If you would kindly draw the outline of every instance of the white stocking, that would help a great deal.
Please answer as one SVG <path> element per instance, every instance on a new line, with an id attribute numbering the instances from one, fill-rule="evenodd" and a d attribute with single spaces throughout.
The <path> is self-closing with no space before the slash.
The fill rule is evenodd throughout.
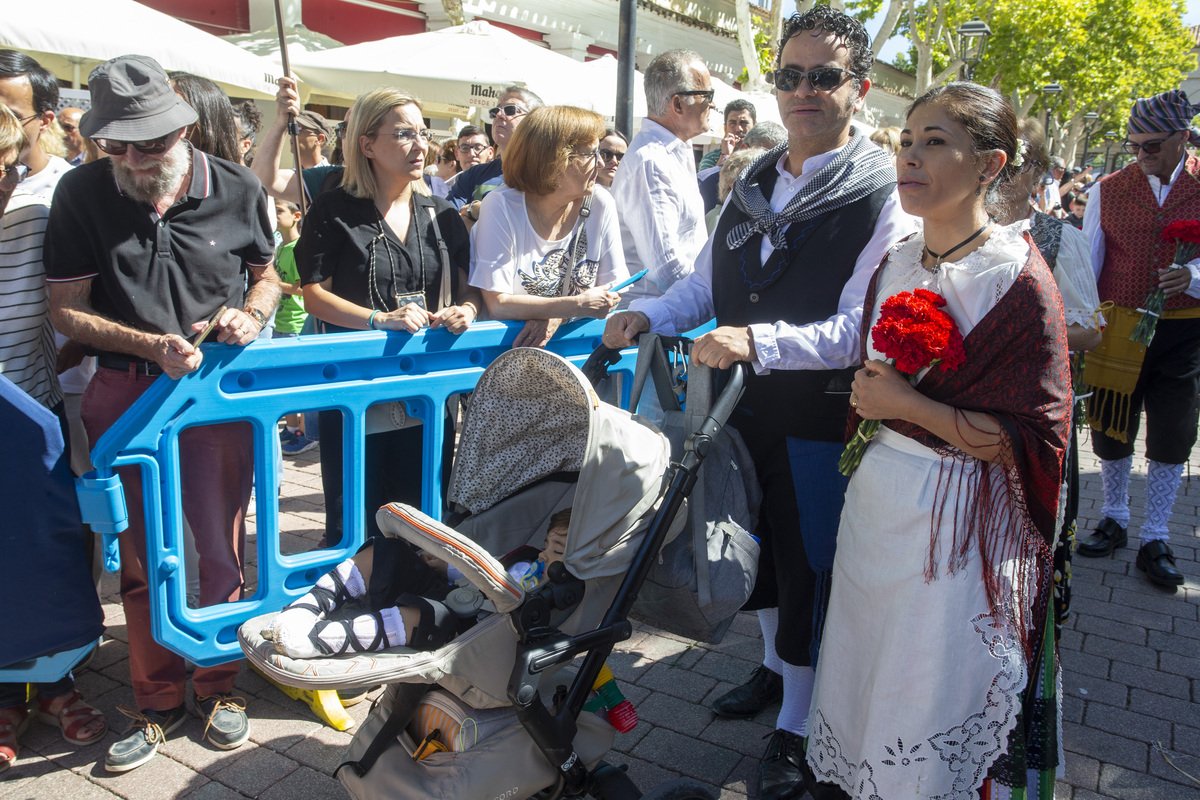
<path id="1" fill-rule="evenodd" d="M 1154 461 L 1149 462 L 1146 492 L 1145 519 L 1140 532 L 1140 545 L 1169 538 L 1167 525 L 1172 511 L 1183 470 L 1183 464 L 1166 464 Z"/>
<path id="2" fill-rule="evenodd" d="M 763 665 L 776 674 L 783 674 L 783 663 L 775 650 L 775 641 L 778 629 L 778 608 L 759 609 L 757 613 L 763 637 L 764 647 Z"/>
<path id="3" fill-rule="evenodd" d="M 815 678 L 815 668 L 808 666 L 799 666 L 783 663 L 783 678 L 784 690 L 782 704 L 775 728 L 788 731 L 800 737 L 806 737 L 808 733 L 808 719 Z"/>
<path id="4" fill-rule="evenodd" d="M 1124 527 L 1128 527 L 1130 516 L 1128 491 L 1133 459 L 1133 455 L 1117 460 L 1101 460 L 1101 471 L 1104 497 L 1101 515 L 1110 518 Z"/>

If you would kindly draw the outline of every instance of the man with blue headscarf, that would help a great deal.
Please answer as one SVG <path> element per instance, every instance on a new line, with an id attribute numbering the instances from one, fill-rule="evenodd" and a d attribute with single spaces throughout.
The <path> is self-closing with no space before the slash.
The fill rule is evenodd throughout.
<path id="1" fill-rule="evenodd" d="M 1088 238 L 1101 301 L 1113 302 L 1101 347 L 1088 353 L 1083 379 L 1095 390 L 1087 403 L 1095 453 L 1101 460 L 1104 497 L 1101 521 L 1094 533 L 1076 548 L 1080 556 L 1103 557 L 1126 545 L 1130 515 L 1128 490 L 1135 442 L 1143 408 L 1147 419 L 1146 452 L 1148 464 L 1145 513 L 1135 565 L 1154 583 L 1172 588 L 1184 582 L 1168 543 L 1168 523 L 1183 469 L 1197 438 L 1200 399 L 1200 259 L 1175 265 L 1175 243 L 1162 235 L 1171 222 L 1200 220 L 1200 158 L 1187 155 L 1187 145 L 1200 143 L 1200 132 L 1191 126 L 1197 111 L 1183 91 L 1176 90 L 1134 102 L 1123 149 L 1137 158 L 1125 168 L 1105 177 L 1090 192 L 1083 230 Z M 1145 298 L 1157 287 L 1167 295 L 1166 306 L 1147 348 L 1129 338 L 1144 310 Z"/>

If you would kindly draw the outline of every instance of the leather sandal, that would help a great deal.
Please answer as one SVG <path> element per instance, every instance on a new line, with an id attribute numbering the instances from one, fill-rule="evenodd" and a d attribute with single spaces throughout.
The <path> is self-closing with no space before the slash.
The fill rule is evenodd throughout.
<path id="1" fill-rule="evenodd" d="M 0 709 L 0 772 L 5 771 L 16 762 L 18 751 L 18 738 L 28 725 L 30 721 L 30 714 L 27 706 L 18 706 Z"/>
<path id="2" fill-rule="evenodd" d="M 85 701 L 77 690 L 73 690 L 70 694 L 64 697 L 38 698 L 38 716 L 41 721 L 61 730 L 63 738 L 68 742 L 77 745 L 90 745 L 104 737 L 108 727 L 103 713 Z M 57 703 L 61 703 L 56 711 L 51 710 Z M 93 726 L 97 719 L 100 723 L 98 727 Z"/>

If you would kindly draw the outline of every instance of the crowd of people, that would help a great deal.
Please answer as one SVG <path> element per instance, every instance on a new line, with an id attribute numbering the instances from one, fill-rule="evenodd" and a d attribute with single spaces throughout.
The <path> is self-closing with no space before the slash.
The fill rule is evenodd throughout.
<path id="1" fill-rule="evenodd" d="M 1200 172 L 1193 106 L 1179 90 L 1135 102 L 1128 123 L 1129 166 L 1098 179 L 1048 154 L 1044 133 L 991 88 L 955 81 L 915 99 L 901 127 L 863 135 L 850 122 L 866 101 L 874 56 L 861 23 L 822 5 L 785 23 L 773 76 L 782 127 L 740 99 L 724 108 L 724 139 L 697 164 L 692 140 L 707 130 L 715 92 L 702 56 L 686 49 L 662 52 L 645 69 L 646 118 L 631 140 L 588 109 L 546 105 L 530 87 L 505 87 L 484 128 L 468 125 L 438 145 L 416 97 L 397 87 L 362 94 L 337 125 L 300 105 L 295 81 L 281 79 L 275 121 L 264 129 L 254 103 L 232 104 L 214 83 L 132 54 L 107 61 L 89 75 L 90 108 L 58 110 L 57 81 L 28 55 L 0 50 L 0 372 L 58 417 L 72 470 L 88 470 L 87 450 L 154 381 L 194 373 L 205 357 L 194 337 L 209 327 L 221 344 L 351 330 L 464 332 L 479 318 L 523 323 L 513 346 L 545 347 L 565 319 L 606 318 L 604 344 L 625 349 L 643 332 L 682 334 L 714 319 L 717 327 L 694 341 L 692 359 L 720 369 L 745 361 L 753 370 L 730 425 L 745 443 L 762 489 L 758 575 L 745 609 L 758 613 L 764 656 L 747 681 L 713 703 L 717 716 L 748 719 L 779 701 L 780 712 L 760 765 L 757 796 L 764 799 L 1039 796 L 1060 764 L 1055 638 L 1069 612 L 1071 556 L 1103 557 L 1128 544 L 1130 471 L 1143 410 L 1149 473 L 1136 565 L 1156 585 L 1183 584 L 1168 542 L 1168 519 L 1200 418 L 1200 259 L 1180 265 L 1160 233 L 1169 222 L 1200 219 Z M 136 709 L 103 758 L 106 770 L 123 773 L 149 761 L 190 711 L 205 720 L 204 739 L 219 749 L 238 748 L 252 725 L 233 686 L 240 662 L 195 668 L 189 694 L 184 661 L 152 638 L 140 471 L 120 468 L 130 523 L 120 535 L 121 583 Z M 228 422 L 179 435 L 182 494 L 199 607 L 240 599 L 254 461 L 248 422 Z M 276 627 L 281 646 L 300 656 L 446 641 L 421 587 L 443 588 L 424 563 L 406 563 L 400 606 L 341 629 L 312 625 L 328 607 L 365 593 L 373 563 L 369 549 L 327 575 Z M 80 746 L 103 740 L 108 724 L 67 678 L 50 685 L 0 685 L 0 771 L 17 761 L 19 735 L 34 714 Z M 419 505 L 423 440 L 419 426 L 369 436 L 364 461 L 367 539 L 379 537 L 373 511 L 390 500 Z M 294 455 L 319 446 L 328 547 L 343 540 L 342 414 L 323 411 L 282 420 L 281 452 Z M 918 299 L 936 306 L 962 358 L 901 372 L 881 330 L 893 309 Z M 1084 414 L 1103 471 L 1103 522 L 1076 547 L 1078 415 Z M 1148 347 L 1129 338 L 1156 288 L 1168 298 Z M 868 443 L 860 465 L 845 470 L 842 450 L 857 435 Z M 294 118 L 298 171 L 279 166 Z M 1084 412 L 1076 402 L 1072 360 L 1090 390 Z M 652 421 L 662 412 L 651 392 L 638 411 Z M 613 287 L 643 269 L 647 276 L 619 295 Z M 439 455 L 449 467 L 453 442 L 448 436 Z M 30 580 L 54 565 L 28 564 Z M 870 438 L 858 424 L 883 423 Z"/>

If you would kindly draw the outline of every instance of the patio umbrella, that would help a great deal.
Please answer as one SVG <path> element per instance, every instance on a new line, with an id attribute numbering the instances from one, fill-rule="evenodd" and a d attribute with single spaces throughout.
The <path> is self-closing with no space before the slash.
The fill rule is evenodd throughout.
<path id="1" fill-rule="evenodd" d="M 527 85 L 540 95 L 537 85 L 539 77 L 573 73 L 583 66 L 569 57 L 543 48 L 510 32 L 478 20 L 463 25 L 425 33 L 394 37 L 319 52 L 297 53 L 291 57 L 295 73 L 316 92 L 335 90 L 357 94 L 381 87 L 392 86 L 409 91 L 421 99 L 427 115 L 470 117 L 472 109 L 493 107 L 506 84 Z"/>
<path id="2" fill-rule="evenodd" d="M 186 71 L 212 80 L 233 97 L 274 98 L 276 78 L 283 73 L 278 63 L 251 54 L 223 40 L 132 0 L 40 0 L 32 3 L 13 3 L 4 13 L 4 24 L 0 29 L 0 47 L 22 51 L 32 57 L 58 77 L 79 86 L 86 81 L 88 73 L 99 63 L 120 55 L 137 54 L 152 56 L 167 70 Z"/>

